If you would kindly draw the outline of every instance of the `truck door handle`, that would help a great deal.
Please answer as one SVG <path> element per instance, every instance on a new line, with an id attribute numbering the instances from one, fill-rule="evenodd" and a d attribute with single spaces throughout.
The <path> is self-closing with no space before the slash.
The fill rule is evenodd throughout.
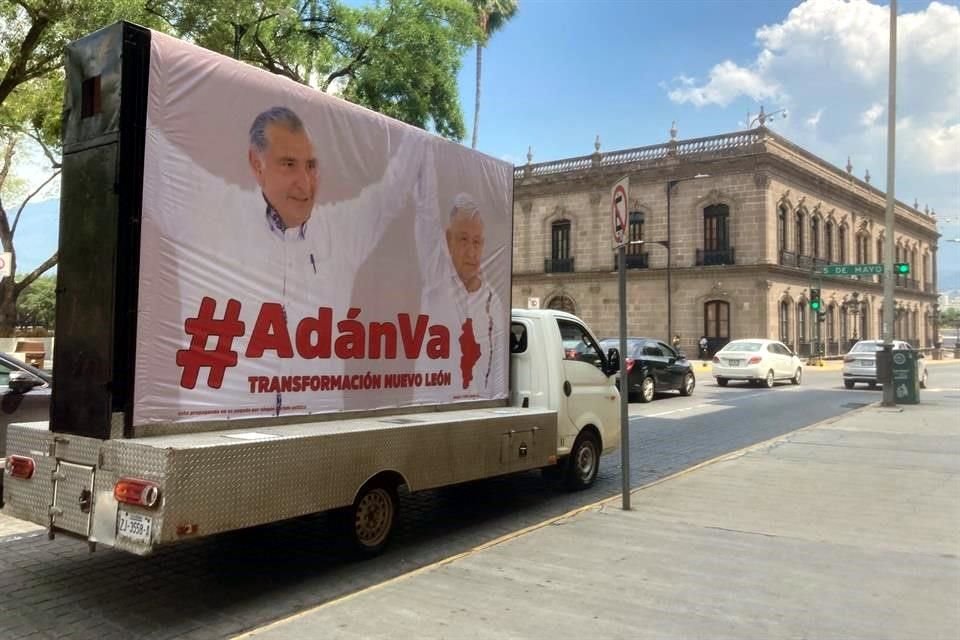
<path id="1" fill-rule="evenodd" d="M 572 391 L 572 387 L 570 382 L 569 381 L 565 381 L 563 387 L 563 391 L 565 396 L 569 397 L 571 395 Z"/>

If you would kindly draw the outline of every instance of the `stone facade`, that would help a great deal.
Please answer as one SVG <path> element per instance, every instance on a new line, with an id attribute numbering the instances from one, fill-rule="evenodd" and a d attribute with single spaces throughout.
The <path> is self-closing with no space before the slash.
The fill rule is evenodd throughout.
<path id="1" fill-rule="evenodd" d="M 780 339 L 804 355 L 812 354 L 819 338 L 827 354 L 843 353 L 856 338 L 881 338 L 882 283 L 879 276 L 841 277 L 819 275 L 826 264 L 881 263 L 884 243 L 885 193 L 762 127 L 743 132 L 608 153 L 516 167 L 514 203 L 513 306 L 538 305 L 569 309 L 589 322 L 600 336 L 616 336 L 618 325 L 616 253 L 612 247 L 610 191 L 616 180 L 629 175 L 631 232 L 644 241 L 629 247 L 627 278 L 628 334 L 661 337 L 679 334 L 683 350 L 694 354 L 699 336 L 708 334 L 713 350 L 732 338 L 758 336 Z M 895 336 L 921 347 L 933 346 L 937 235 L 934 218 L 901 202 L 896 203 L 895 261 L 911 263 L 911 275 L 897 278 Z M 810 289 L 819 287 L 824 310 L 819 323 L 809 307 Z"/>

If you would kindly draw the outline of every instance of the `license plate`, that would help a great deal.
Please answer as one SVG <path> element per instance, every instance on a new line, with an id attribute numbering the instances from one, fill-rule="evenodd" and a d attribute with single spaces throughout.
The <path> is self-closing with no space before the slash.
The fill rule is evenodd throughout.
<path id="1" fill-rule="evenodd" d="M 125 538 L 137 542 L 149 544 L 151 539 L 152 523 L 152 517 L 141 514 L 133 513 L 120 509 L 118 511 L 117 532 L 117 536 Z"/>
<path id="2" fill-rule="evenodd" d="M 728 360 L 728 365 L 731 366 L 738 367 L 736 366 L 741 366 L 742 362 L 742 360 L 736 359 L 730 359 L 732 360 Z"/>

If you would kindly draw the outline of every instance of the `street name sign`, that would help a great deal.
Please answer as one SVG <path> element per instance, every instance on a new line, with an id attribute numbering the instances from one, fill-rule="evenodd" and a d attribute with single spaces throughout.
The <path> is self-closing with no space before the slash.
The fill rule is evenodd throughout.
<path id="1" fill-rule="evenodd" d="M 822 275 L 869 275 L 884 274 L 884 264 L 842 264 L 840 265 L 829 265 L 822 268 Z"/>

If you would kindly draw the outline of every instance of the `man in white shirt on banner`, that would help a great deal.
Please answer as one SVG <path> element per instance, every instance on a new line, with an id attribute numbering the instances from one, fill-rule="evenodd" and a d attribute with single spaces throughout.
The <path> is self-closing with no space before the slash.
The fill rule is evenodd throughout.
<path id="1" fill-rule="evenodd" d="M 500 298 L 484 279 L 482 270 L 485 242 L 483 215 L 474 198 L 467 192 L 454 196 L 442 238 L 436 207 L 417 206 L 417 233 L 422 272 L 426 281 L 422 301 L 424 311 L 430 314 L 432 322 L 439 320 L 451 330 L 451 365 L 454 383 L 454 399 L 474 399 L 495 397 L 500 390 L 500 380 L 503 375 L 503 324 L 506 320 Z M 435 198 L 414 194 L 417 202 L 435 202 Z M 430 180 L 424 180 L 425 187 L 436 190 Z"/>

